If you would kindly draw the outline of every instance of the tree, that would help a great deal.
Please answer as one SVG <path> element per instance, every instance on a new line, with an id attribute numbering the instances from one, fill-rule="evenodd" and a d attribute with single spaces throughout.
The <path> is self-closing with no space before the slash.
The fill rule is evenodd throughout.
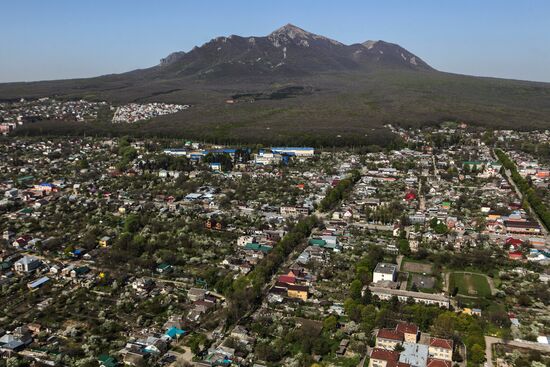
<path id="1" fill-rule="evenodd" d="M 324 319 L 323 324 L 323 328 L 328 331 L 332 331 L 331 332 L 336 330 L 338 321 L 337 317 L 335 315 L 331 315 Z"/>
<path id="2" fill-rule="evenodd" d="M 451 338 L 454 334 L 456 319 L 456 315 L 451 312 L 446 312 L 439 315 L 435 320 L 432 327 L 433 334 L 445 338 Z"/>
<path id="3" fill-rule="evenodd" d="M 454 297 L 458 294 L 459 288 L 455 286 L 453 289 L 452 294 L 450 294 Z"/>
<path id="4" fill-rule="evenodd" d="M 188 340 L 188 345 L 193 353 L 197 356 L 200 352 L 202 346 L 205 346 L 207 339 L 205 335 L 203 334 L 198 333 L 191 336 Z"/>
<path id="5" fill-rule="evenodd" d="M 410 255 L 411 251 L 410 249 L 409 242 L 407 239 L 400 239 L 398 242 L 399 252 L 402 254 L 406 256 Z"/>
<path id="6" fill-rule="evenodd" d="M 531 300 L 529 296 L 525 293 L 521 293 L 518 297 L 518 302 L 521 306 L 526 307 L 527 307 L 531 304 Z"/>
<path id="7" fill-rule="evenodd" d="M 362 284 L 368 284 L 371 280 L 371 272 L 367 266 L 357 265 L 356 270 L 356 279 L 360 280 Z"/>
<path id="8" fill-rule="evenodd" d="M 357 300 L 356 301 L 361 299 L 361 291 L 363 286 L 360 280 L 358 279 L 354 279 L 356 280 L 353 280 L 350 286 L 350 296 L 353 300 Z"/>
<path id="9" fill-rule="evenodd" d="M 83 169 L 88 169 L 89 167 L 89 163 L 87 159 L 85 158 L 78 160 L 78 168 Z"/>
<path id="10" fill-rule="evenodd" d="M 124 230 L 129 233 L 135 233 L 139 230 L 140 226 L 140 221 L 138 216 L 134 214 L 131 214 L 127 216 L 127 217 L 124 224 Z"/>
<path id="11" fill-rule="evenodd" d="M 14 357 L 11 357 L 6 360 L 6 367 L 17 367 L 21 366 L 21 362 L 18 358 Z"/>
<path id="12" fill-rule="evenodd" d="M 361 300 L 363 304 L 368 305 L 372 303 L 372 291 L 371 293 L 370 289 L 366 288 L 364 292 L 361 293 L 363 293 L 362 300 Z"/>
<path id="13" fill-rule="evenodd" d="M 478 344 L 474 344 L 470 349 L 468 355 L 468 359 L 475 364 L 479 365 L 485 361 L 485 352 L 484 348 L 480 345 Z"/>

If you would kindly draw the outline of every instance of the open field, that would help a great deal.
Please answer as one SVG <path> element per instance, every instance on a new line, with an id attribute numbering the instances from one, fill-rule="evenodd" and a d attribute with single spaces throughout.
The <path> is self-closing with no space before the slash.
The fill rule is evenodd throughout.
<path id="1" fill-rule="evenodd" d="M 414 273 L 419 273 L 432 274 L 432 266 L 431 264 L 416 262 L 408 260 L 405 260 L 402 266 L 402 271 L 404 271 Z"/>
<path id="2" fill-rule="evenodd" d="M 488 281 L 485 275 L 479 274 L 459 272 L 454 272 L 450 274 L 450 288 L 451 293 L 456 286 L 458 289 L 458 294 L 471 297 L 487 297 L 491 295 L 491 289 Z"/>

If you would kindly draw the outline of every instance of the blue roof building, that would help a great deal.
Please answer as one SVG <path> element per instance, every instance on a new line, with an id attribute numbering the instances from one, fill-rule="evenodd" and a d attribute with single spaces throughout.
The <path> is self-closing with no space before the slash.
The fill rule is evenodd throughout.
<path id="1" fill-rule="evenodd" d="M 186 334 L 186 331 L 178 328 L 176 327 L 171 327 L 165 332 L 165 336 L 166 335 L 172 339 L 173 339 Z"/>
<path id="2" fill-rule="evenodd" d="M 28 284 L 28 288 L 31 290 L 34 290 L 39 288 L 46 283 L 50 281 L 50 277 L 49 279 L 46 275 L 45 277 L 40 278 Z"/>

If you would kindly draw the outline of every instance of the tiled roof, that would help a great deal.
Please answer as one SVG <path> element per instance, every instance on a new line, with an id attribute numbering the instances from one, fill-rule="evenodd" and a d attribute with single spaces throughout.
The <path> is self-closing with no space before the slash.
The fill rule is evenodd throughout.
<path id="1" fill-rule="evenodd" d="M 292 276 L 284 275 L 282 275 L 278 277 L 278 282 L 290 283 L 294 283 L 296 282 L 296 278 Z"/>
<path id="2" fill-rule="evenodd" d="M 391 329 L 380 329 L 377 334 L 377 338 L 389 339 L 391 340 L 402 341 L 404 340 L 404 336 L 402 332 Z"/>
<path id="3" fill-rule="evenodd" d="M 399 332 L 410 334 L 415 334 L 415 336 L 418 332 L 418 327 L 414 324 L 402 322 L 397 325 L 396 330 Z"/>
<path id="4" fill-rule="evenodd" d="M 429 358 L 427 362 L 427 367 L 451 367 L 451 361 L 444 360 L 432 358 Z"/>
<path id="5" fill-rule="evenodd" d="M 371 353 L 370 359 L 375 359 L 387 361 L 391 361 L 395 363 L 397 363 L 397 362 L 399 358 L 399 353 L 394 351 L 387 350 L 379 348 L 374 348 Z"/>
<path id="6" fill-rule="evenodd" d="M 451 340 L 439 338 L 431 338 L 430 341 L 430 347 L 434 347 L 448 349 L 453 349 L 453 341 Z"/>

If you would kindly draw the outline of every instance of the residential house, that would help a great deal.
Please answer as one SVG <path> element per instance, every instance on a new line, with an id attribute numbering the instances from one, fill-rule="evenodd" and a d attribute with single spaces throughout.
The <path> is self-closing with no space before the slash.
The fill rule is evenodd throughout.
<path id="1" fill-rule="evenodd" d="M 429 346 L 429 353 L 430 357 L 450 361 L 452 361 L 453 347 L 453 341 L 451 340 L 439 338 L 431 338 Z"/>
<path id="2" fill-rule="evenodd" d="M 394 329 L 385 329 L 379 329 L 376 338 L 376 348 L 379 348 L 393 351 L 397 345 L 404 343 L 404 334 L 401 332 Z"/>
<path id="3" fill-rule="evenodd" d="M 409 323 L 402 322 L 397 325 L 396 330 L 399 332 L 403 333 L 404 339 L 405 342 L 412 343 L 416 343 L 418 339 L 419 335 L 419 330 L 417 325 L 410 323 Z"/>
<path id="4" fill-rule="evenodd" d="M 27 273 L 31 272 L 35 270 L 41 266 L 41 261 L 34 257 L 27 255 L 26 255 L 14 263 L 14 269 L 16 272 L 23 273 Z"/>
<path id="5" fill-rule="evenodd" d="M 405 365 L 399 365 L 399 353 L 397 352 L 384 349 L 377 348 L 373 348 L 371 352 L 369 363 L 368 367 L 405 367 Z"/>
<path id="6" fill-rule="evenodd" d="M 306 286 L 296 285 L 292 284 L 288 284 L 287 287 L 287 293 L 288 297 L 293 298 L 302 299 L 300 300 L 306 301 L 308 298 L 308 294 L 309 288 Z"/>
<path id="7" fill-rule="evenodd" d="M 187 294 L 188 299 L 192 302 L 198 301 L 200 300 L 204 300 L 205 296 L 207 292 L 206 290 L 198 288 L 190 288 Z"/>
<path id="8" fill-rule="evenodd" d="M 111 237 L 107 236 L 103 236 L 99 241 L 99 245 L 102 247 L 106 247 L 110 245 L 112 240 L 111 241 Z"/>

